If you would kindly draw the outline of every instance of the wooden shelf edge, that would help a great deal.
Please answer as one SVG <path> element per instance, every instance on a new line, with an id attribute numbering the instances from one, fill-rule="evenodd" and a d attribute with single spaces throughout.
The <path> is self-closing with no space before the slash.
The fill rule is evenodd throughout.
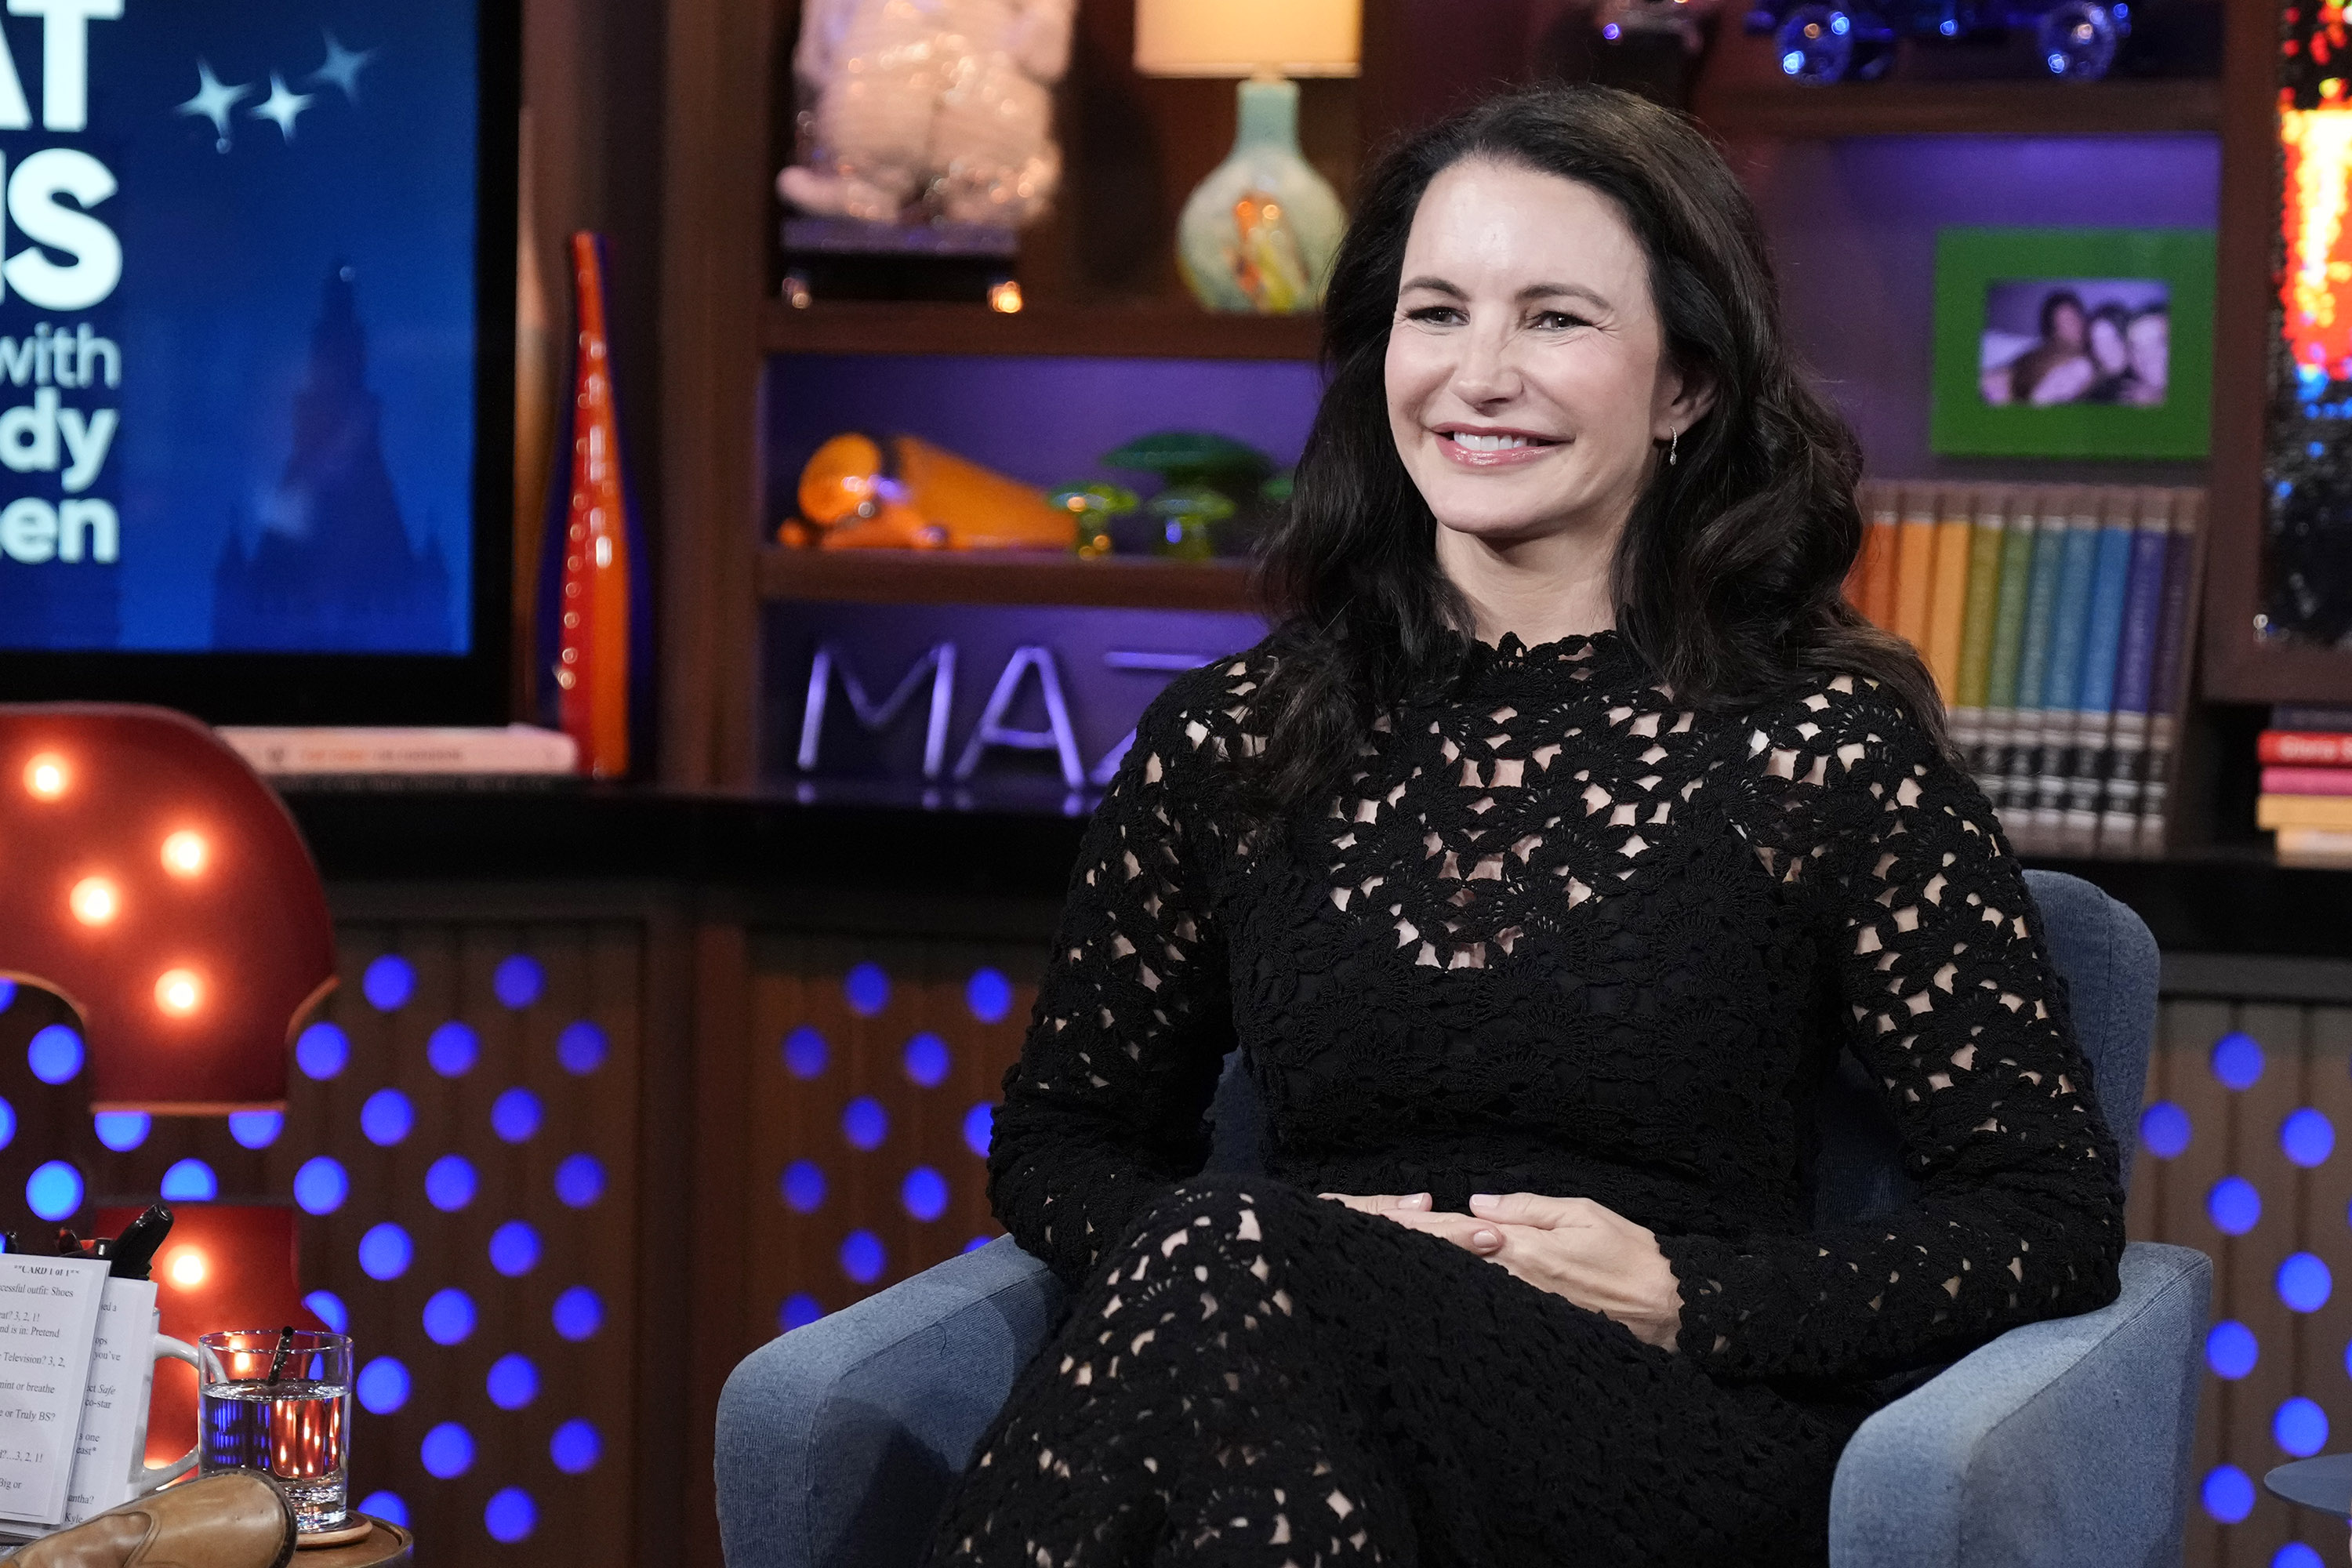
<path id="1" fill-rule="evenodd" d="M 2055 81 L 1880 82 L 1808 88 L 1795 84 L 1746 83 L 1700 87 L 1692 108 L 1700 121 L 1719 135 L 1821 139 L 1876 135 L 1939 134 L 2091 135 L 2219 132 L 2221 120 L 2221 85 L 2210 79 L 2069 82 Z"/>
<path id="2" fill-rule="evenodd" d="M 980 306 L 927 301 L 819 300 L 802 310 L 770 300 L 761 315 L 761 347 L 768 354 L 845 353 L 1167 358 L 1312 361 L 1319 350 L 1320 319 L 1315 316 L 1262 317 L 1211 313 L 1184 304 L 1097 305 L 1037 304 L 1008 316 Z"/>
<path id="3" fill-rule="evenodd" d="M 1166 562 L 1145 559 L 1087 561 L 1057 554 L 918 552 L 790 550 L 772 546 L 761 550 L 758 571 L 759 597 L 769 603 L 801 601 L 905 604 L 1024 605 L 1247 613 L 1255 609 L 1248 569 L 1240 563 Z"/>

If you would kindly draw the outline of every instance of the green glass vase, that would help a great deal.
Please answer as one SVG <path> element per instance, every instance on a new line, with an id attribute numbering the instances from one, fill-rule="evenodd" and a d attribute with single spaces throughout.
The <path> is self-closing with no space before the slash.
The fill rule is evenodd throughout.
<path id="1" fill-rule="evenodd" d="M 1185 204 L 1179 226 L 1178 260 L 1188 286 L 1203 305 L 1213 310 L 1287 315 L 1318 308 L 1345 225 L 1345 214 L 1333 188 L 1304 160 L 1297 137 L 1298 86 L 1283 79 L 1249 79 L 1239 84 L 1237 138 L 1229 156 L 1201 183 Z"/>

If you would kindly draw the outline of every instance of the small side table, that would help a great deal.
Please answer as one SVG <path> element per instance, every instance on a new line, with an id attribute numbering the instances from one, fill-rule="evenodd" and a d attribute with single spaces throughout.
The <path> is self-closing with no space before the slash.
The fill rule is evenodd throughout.
<path id="1" fill-rule="evenodd" d="M 370 1515 L 358 1515 L 373 1526 L 369 1534 L 360 1539 L 335 1544 L 298 1550 L 289 1568 L 406 1568 L 413 1563 L 413 1536 L 410 1531 Z"/>

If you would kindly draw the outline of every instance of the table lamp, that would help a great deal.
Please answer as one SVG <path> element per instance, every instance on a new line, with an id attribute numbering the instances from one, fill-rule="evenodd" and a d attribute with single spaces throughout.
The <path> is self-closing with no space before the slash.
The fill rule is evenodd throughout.
<path id="1" fill-rule="evenodd" d="M 1239 77 L 1237 135 L 1232 153 L 1190 195 L 1179 221 L 1179 266 L 1194 296 L 1213 310 L 1281 314 L 1311 310 L 1318 307 L 1345 225 L 1345 215 L 1335 191 L 1303 158 L 1297 140 L 1298 88 L 1288 77 L 1357 75 L 1360 37 L 1360 0 L 1137 0 L 1135 66 L 1140 75 L 1169 77 Z"/>
<path id="2" fill-rule="evenodd" d="M 334 983 L 332 928 L 319 875 L 284 805 L 236 753 L 193 719 L 162 709 L 115 705 L 0 705 L 0 975 L 57 994 L 79 1014 L 89 1044 L 94 1110 L 204 1114 L 283 1105 L 292 1029 Z"/>

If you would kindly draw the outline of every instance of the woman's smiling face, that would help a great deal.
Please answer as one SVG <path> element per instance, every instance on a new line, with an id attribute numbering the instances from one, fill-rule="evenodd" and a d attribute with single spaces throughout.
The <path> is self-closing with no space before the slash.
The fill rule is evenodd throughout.
<path id="1" fill-rule="evenodd" d="M 1613 202 L 1591 186 L 1520 166 L 1470 159 L 1452 165 L 1432 181 L 1418 207 L 1406 247 L 1384 374 L 1392 434 L 1405 467 L 1441 526 L 1501 547 L 1569 531 L 1616 529 L 1630 512 L 1657 458 L 1654 443 L 1689 425 L 1704 400 L 1684 400 L 1683 381 L 1667 362 L 1643 247 Z"/>

